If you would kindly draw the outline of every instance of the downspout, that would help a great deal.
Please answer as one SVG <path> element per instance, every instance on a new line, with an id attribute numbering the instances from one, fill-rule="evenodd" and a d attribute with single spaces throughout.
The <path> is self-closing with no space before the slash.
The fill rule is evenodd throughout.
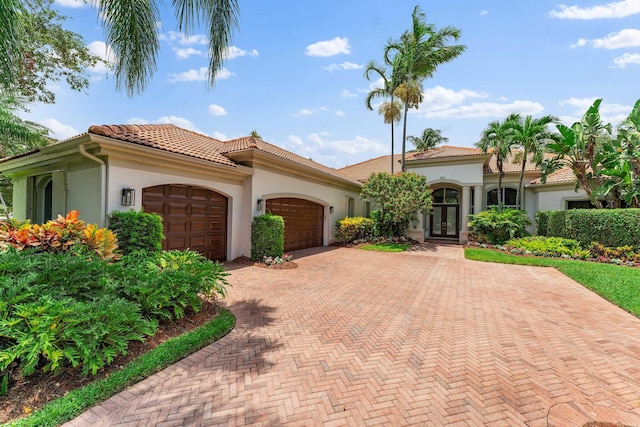
<path id="1" fill-rule="evenodd" d="M 99 164 L 101 171 L 101 191 L 102 197 L 101 197 L 100 220 L 100 227 L 106 227 L 106 221 L 108 204 L 107 183 L 107 171 L 105 162 L 101 159 L 89 153 L 85 149 L 86 143 L 78 144 L 78 151 L 82 156 Z"/>

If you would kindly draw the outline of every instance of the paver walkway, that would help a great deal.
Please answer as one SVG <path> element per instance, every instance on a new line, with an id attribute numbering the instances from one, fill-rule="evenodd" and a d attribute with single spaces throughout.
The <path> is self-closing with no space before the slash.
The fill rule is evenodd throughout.
<path id="1" fill-rule="evenodd" d="M 88 411 L 67 425 L 72 426 L 175 426 L 256 425 L 333 426 L 341 425 L 552 426 L 580 426 L 587 420 L 616 421 L 640 427 L 640 321 L 552 269 L 483 263 L 464 260 L 461 247 L 426 245 L 419 251 L 408 253 L 378 253 L 359 250 L 328 248 L 295 252 L 295 261 L 300 267 L 293 270 L 268 270 L 231 264 L 233 286 L 226 304 L 237 316 L 237 326 L 227 337 Z"/>

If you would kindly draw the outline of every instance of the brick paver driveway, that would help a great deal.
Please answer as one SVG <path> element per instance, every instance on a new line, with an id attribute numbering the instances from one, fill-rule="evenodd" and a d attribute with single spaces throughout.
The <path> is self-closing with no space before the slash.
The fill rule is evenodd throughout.
<path id="1" fill-rule="evenodd" d="M 413 425 L 579 426 L 591 418 L 640 426 L 640 321 L 551 269 L 481 263 L 464 260 L 461 247 L 424 246 L 422 251 L 407 253 L 374 253 L 352 249 L 319 249 L 294 253 L 299 269 L 275 271 L 230 264 L 232 286 L 227 304 L 237 316 L 237 326 L 227 337 L 81 415 L 68 425 L 142 425 L 165 426 L 260 425 Z"/>

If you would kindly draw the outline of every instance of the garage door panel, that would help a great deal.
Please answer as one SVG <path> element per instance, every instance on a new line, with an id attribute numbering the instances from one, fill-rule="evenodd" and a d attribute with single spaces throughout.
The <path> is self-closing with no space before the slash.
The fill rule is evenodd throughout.
<path id="1" fill-rule="evenodd" d="M 316 203 L 302 199 L 288 198 L 277 198 L 275 199 L 268 199 L 266 203 L 266 211 L 283 217 L 285 224 L 284 246 L 286 251 L 318 246 L 323 244 L 323 235 L 324 207 Z"/>
<path id="2" fill-rule="evenodd" d="M 190 249 L 201 253 L 208 258 L 214 260 L 226 260 L 226 241 L 228 202 L 225 196 L 207 189 L 183 185 L 170 184 L 143 188 L 143 207 L 146 212 L 157 213 L 163 217 L 163 227 L 166 238 L 163 242 L 163 250 L 174 250 Z"/>

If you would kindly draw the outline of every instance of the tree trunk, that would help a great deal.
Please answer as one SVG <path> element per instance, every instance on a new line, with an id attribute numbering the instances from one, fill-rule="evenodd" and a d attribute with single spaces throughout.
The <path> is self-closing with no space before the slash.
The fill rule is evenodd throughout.
<path id="1" fill-rule="evenodd" d="M 520 174 L 518 190 L 517 189 L 516 209 L 521 209 L 521 208 L 524 204 L 522 199 L 524 199 L 523 191 L 523 186 L 524 174 L 526 166 L 527 158 L 527 151 L 523 149 L 523 158 L 521 172 Z"/>
<path id="2" fill-rule="evenodd" d="M 501 213 L 503 210 L 502 189 L 502 182 L 504 174 L 503 169 L 503 164 L 502 160 L 498 155 L 496 158 L 496 164 L 498 168 L 499 172 L 498 191 L 498 209 Z"/>
<path id="3" fill-rule="evenodd" d="M 394 123 L 392 119 L 391 128 L 391 175 L 395 174 L 394 173 Z"/>
<path id="4" fill-rule="evenodd" d="M 404 116 L 402 146 L 401 171 L 403 174 L 406 170 L 405 163 L 406 141 L 406 125 L 408 109 L 408 99 L 406 99 L 404 103 Z"/>

